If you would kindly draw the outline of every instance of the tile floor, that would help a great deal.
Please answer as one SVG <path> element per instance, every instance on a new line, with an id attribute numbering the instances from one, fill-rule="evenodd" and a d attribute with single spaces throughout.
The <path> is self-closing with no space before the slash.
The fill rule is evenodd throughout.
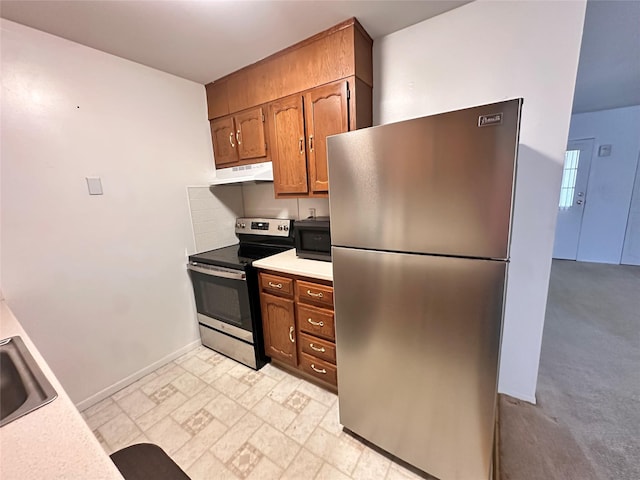
<path id="1" fill-rule="evenodd" d="M 198 347 L 81 413 L 108 454 L 128 445 L 143 442 L 157 443 L 180 465 L 193 480 L 208 479 L 256 479 L 331 480 L 352 479 L 369 480 L 380 479 L 395 480 L 420 479 L 415 474 L 367 447 L 342 431 L 338 418 L 338 404 L 336 395 L 289 374 L 269 364 L 257 372 L 203 347 Z"/>

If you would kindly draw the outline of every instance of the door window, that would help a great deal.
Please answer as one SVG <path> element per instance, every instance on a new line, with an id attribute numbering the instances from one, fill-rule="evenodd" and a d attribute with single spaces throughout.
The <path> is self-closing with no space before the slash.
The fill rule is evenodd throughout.
<path id="1" fill-rule="evenodd" d="M 565 157 L 559 204 L 559 208 L 564 209 L 570 208 L 573 204 L 580 156 L 580 150 L 566 150 Z"/>

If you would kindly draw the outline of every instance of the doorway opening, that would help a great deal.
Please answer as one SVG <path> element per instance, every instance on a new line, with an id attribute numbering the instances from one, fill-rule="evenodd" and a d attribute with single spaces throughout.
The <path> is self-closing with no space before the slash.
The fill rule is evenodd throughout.
<path id="1" fill-rule="evenodd" d="M 569 141 L 565 157 L 558 210 L 553 257 L 558 259 L 577 260 L 579 256 L 580 237 L 588 193 L 589 176 L 594 143 L 594 138 Z"/>

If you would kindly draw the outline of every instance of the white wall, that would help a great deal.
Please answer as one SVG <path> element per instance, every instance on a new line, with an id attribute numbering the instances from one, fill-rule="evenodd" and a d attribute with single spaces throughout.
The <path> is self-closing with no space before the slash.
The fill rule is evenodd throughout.
<path id="1" fill-rule="evenodd" d="M 206 184 L 212 175 L 212 157 L 203 86 L 2 19 L 1 27 L 2 53 L 2 286 L 6 299 L 75 402 L 85 407 L 112 389 L 199 341 L 190 282 L 185 268 L 187 252 L 194 249 L 186 190 L 187 184 Z M 105 195 L 88 196 L 85 176 L 101 176 Z"/>
<path id="2" fill-rule="evenodd" d="M 573 140 L 589 138 L 595 139 L 579 242 L 577 259 L 583 261 L 619 264 L 621 260 L 638 159 L 640 148 L 640 106 L 628 107 L 573 115 L 571 121 L 569 139 Z M 640 222 L 637 220 L 630 222 L 628 257 L 634 257 L 640 260 L 640 245 L 633 247 L 634 240 L 640 233 Z M 607 157 L 598 157 L 598 148 L 604 144 L 612 145 L 611 155 Z"/>
<path id="3" fill-rule="evenodd" d="M 495 2 L 479 0 L 374 41 L 374 123 L 380 124 L 518 97 L 524 98 L 512 239 L 501 361 L 499 391 L 534 403 L 562 167 L 567 138 L 586 2 Z"/>

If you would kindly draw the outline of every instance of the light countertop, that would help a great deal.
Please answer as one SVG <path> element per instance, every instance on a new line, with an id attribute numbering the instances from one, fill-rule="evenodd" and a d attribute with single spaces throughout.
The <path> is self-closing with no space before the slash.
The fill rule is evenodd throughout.
<path id="1" fill-rule="evenodd" d="M 295 249 L 292 249 L 260 260 L 254 261 L 252 265 L 257 268 L 313 278 L 324 280 L 333 281 L 332 262 L 321 261 L 297 258 Z"/>
<path id="2" fill-rule="evenodd" d="M 118 470 L 106 454 L 51 370 L 4 301 L 0 301 L 0 338 L 19 335 L 59 396 L 50 403 L 0 428 L 0 476 L 3 480 L 76 479 L 107 480 L 105 479 L 124 480 Z"/>

